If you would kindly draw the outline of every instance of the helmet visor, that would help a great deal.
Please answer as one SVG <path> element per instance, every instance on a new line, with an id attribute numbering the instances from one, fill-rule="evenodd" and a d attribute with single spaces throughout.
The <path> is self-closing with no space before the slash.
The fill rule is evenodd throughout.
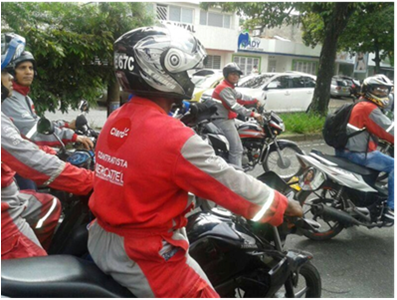
<path id="1" fill-rule="evenodd" d="M 386 97 L 388 96 L 390 92 L 390 88 L 389 87 L 381 86 L 375 86 L 372 90 L 372 94 L 378 97 Z"/>

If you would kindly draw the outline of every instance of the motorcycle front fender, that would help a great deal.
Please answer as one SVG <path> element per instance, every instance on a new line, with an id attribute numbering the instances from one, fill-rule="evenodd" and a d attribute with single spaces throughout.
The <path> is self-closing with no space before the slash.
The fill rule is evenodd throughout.
<path id="1" fill-rule="evenodd" d="M 283 259 L 279 261 L 280 262 L 269 271 L 270 281 L 270 288 L 267 293 L 266 297 L 273 297 L 276 292 L 283 286 L 288 279 L 294 272 L 299 270 L 301 266 L 302 266 L 314 257 L 308 252 L 290 250 Z"/>
<path id="2" fill-rule="evenodd" d="M 298 153 L 303 154 L 303 151 L 299 148 L 298 144 L 292 141 L 288 140 L 280 139 L 281 140 L 276 139 L 275 140 L 268 144 L 267 145 L 265 144 L 262 152 L 262 156 L 260 160 L 261 164 L 262 162 L 267 160 L 269 153 L 270 153 L 277 150 L 277 145 L 281 151 L 282 150 L 286 147 L 292 147 L 296 148 Z"/>

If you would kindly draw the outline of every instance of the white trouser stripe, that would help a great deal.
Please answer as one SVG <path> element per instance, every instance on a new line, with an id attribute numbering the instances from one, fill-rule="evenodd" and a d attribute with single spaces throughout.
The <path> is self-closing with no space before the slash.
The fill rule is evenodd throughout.
<path id="1" fill-rule="evenodd" d="M 394 122 L 393 122 L 386 131 L 389 132 L 394 129 Z"/>
<path id="2" fill-rule="evenodd" d="M 232 106 L 231 105 L 231 109 L 233 109 L 239 104 L 237 103 Z"/>
<path id="3" fill-rule="evenodd" d="M 274 200 L 274 195 L 275 197 L 274 190 L 271 190 L 270 194 L 269 194 L 268 198 L 265 203 L 257 214 L 252 219 L 252 221 L 259 221 L 270 207 Z"/>
<path id="4" fill-rule="evenodd" d="M 46 220 L 52 213 L 56 207 L 57 203 L 57 199 L 55 198 L 53 198 L 53 202 L 51 207 L 50 209 L 44 217 L 39 220 L 36 226 L 36 230 L 37 229 L 41 228 L 43 224 Z"/>

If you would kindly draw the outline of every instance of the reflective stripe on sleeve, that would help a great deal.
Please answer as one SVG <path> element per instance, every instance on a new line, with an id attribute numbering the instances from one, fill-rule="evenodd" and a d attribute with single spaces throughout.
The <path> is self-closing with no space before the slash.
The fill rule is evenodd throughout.
<path id="1" fill-rule="evenodd" d="M 255 222 L 260 220 L 270 207 L 272 204 L 274 200 L 275 194 L 274 195 L 274 190 L 271 190 L 267 199 L 265 203 L 257 214 L 252 219 L 252 221 L 256 221 Z"/>
<path id="2" fill-rule="evenodd" d="M 37 122 L 29 131 L 26 135 L 27 138 L 30 139 L 31 139 L 31 138 L 37 131 Z"/>

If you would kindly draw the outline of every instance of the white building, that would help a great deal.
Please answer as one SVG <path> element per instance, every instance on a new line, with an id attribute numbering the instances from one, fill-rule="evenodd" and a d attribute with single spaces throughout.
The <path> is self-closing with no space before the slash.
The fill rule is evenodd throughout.
<path id="1" fill-rule="evenodd" d="M 299 26 L 269 29 L 259 37 L 255 37 L 245 32 L 240 32 L 239 17 L 234 13 L 222 12 L 221 9 L 212 8 L 207 11 L 201 9 L 198 2 L 153 2 L 153 9 L 160 22 L 167 23 L 183 27 L 190 31 L 199 39 L 206 49 L 209 56 L 206 68 L 221 69 L 226 63 L 234 61 L 241 67 L 245 74 L 249 74 L 254 66 L 258 67 L 260 73 L 269 72 L 299 71 L 316 75 L 318 69 L 321 46 L 313 48 L 305 46 L 302 42 Z M 352 57 L 345 53 L 339 53 L 335 62 L 335 74 L 342 74 L 361 79 L 373 74 L 375 65 L 372 59 L 374 54 L 356 55 Z M 394 78 L 394 67 L 382 61 L 381 66 L 383 72 L 392 79 Z M 359 63 L 365 62 L 365 67 Z"/>

